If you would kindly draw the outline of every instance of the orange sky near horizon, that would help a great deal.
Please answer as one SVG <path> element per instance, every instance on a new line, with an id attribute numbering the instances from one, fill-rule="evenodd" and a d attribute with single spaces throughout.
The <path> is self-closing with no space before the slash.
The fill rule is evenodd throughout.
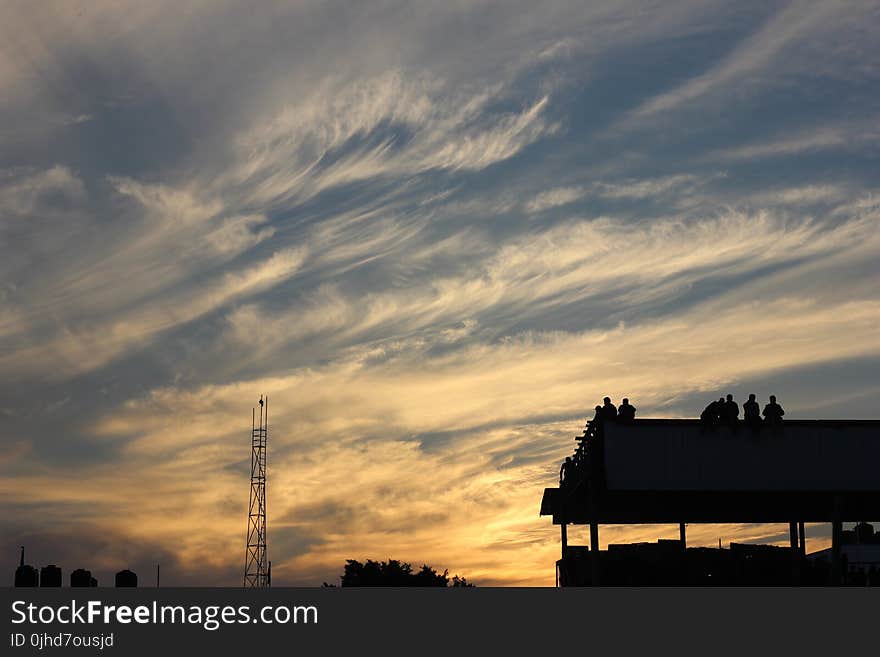
<path id="1" fill-rule="evenodd" d="M 556 484 L 560 465 L 601 397 L 630 397 L 641 417 L 693 417 L 721 394 L 778 396 L 789 418 L 868 419 L 880 409 L 880 166 L 880 67 L 876 67 L 876 10 L 867 3 L 644 3 L 638 0 L 311 2 L 193 2 L 93 0 L 83 6 L 51 1 L 2 4 L 0 14 L 0 550 L 14 559 L 24 543 L 30 563 L 92 568 L 104 584 L 118 568 L 133 568 L 147 581 L 158 562 L 167 585 L 239 585 L 243 575 L 252 409 L 262 393 L 270 399 L 268 532 L 274 582 L 281 586 L 335 583 L 347 559 L 398 559 L 462 575 L 479 585 L 551 586 L 560 530 L 538 515 L 543 489 Z M 787 540 L 787 526 L 694 526 L 688 530 L 691 545 Z M 601 544 L 677 537 L 677 526 L 603 527 Z M 809 549 L 827 546 L 827 527 L 809 526 Z M 571 529 L 571 544 L 586 543 L 586 533 Z"/>

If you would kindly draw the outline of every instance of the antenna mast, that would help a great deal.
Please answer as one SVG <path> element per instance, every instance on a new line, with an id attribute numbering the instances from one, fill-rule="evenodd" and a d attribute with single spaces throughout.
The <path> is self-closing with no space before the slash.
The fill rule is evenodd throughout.
<path id="1" fill-rule="evenodd" d="M 267 559 L 266 504 L 266 450 L 268 431 L 268 399 L 261 396 L 259 402 L 260 411 L 258 420 L 255 409 L 252 409 L 252 429 L 251 476 L 246 553 L 244 580 L 244 586 L 261 588 L 270 586 L 269 563 Z"/>

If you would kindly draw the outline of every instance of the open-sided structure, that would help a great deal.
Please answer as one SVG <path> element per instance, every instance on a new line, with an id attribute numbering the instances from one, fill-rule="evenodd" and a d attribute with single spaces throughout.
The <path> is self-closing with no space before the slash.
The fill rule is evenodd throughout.
<path id="1" fill-rule="evenodd" d="M 561 527 L 562 557 L 566 557 L 568 524 L 589 524 L 592 582 L 601 582 L 598 533 L 600 524 L 679 523 L 684 546 L 686 523 L 790 523 L 792 553 L 804 554 L 804 522 L 832 522 L 832 581 L 840 575 L 840 534 L 843 522 L 869 520 L 880 516 L 880 421 L 786 421 L 776 426 L 719 426 L 708 428 L 697 420 L 641 419 L 628 422 L 605 421 L 588 437 L 577 476 L 572 475 L 558 488 L 545 488 L 540 512 Z"/>

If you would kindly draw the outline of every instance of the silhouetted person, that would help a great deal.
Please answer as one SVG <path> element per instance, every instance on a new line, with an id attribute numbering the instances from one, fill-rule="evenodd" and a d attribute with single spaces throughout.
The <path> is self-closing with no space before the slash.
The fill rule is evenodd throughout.
<path id="1" fill-rule="evenodd" d="M 564 461 L 561 465 L 559 478 L 560 486 L 567 485 L 572 483 L 574 469 L 571 457 L 566 457 Z"/>
<path id="2" fill-rule="evenodd" d="M 739 417 L 740 410 L 739 405 L 735 402 L 732 394 L 728 394 L 725 401 L 721 404 L 721 421 L 725 424 L 732 427 L 736 427 Z"/>
<path id="3" fill-rule="evenodd" d="M 598 404 L 595 408 L 595 414 L 590 423 L 596 427 L 603 418 L 603 407 Z"/>
<path id="4" fill-rule="evenodd" d="M 722 396 L 719 400 L 711 402 L 704 410 L 701 414 L 700 418 L 704 429 L 712 428 L 718 424 L 722 416 L 725 400 Z"/>
<path id="5" fill-rule="evenodd" d="M 760 407 L 756 400 L 756 394 L 750 394 L 748 400 L 743 405 L 744 421 L 749 425 L 753 427 L 758 426 L 761 420 L 760 411 Z"/>
<path id="6" fill-rule="evenodd" d="M 763 414 L 765 422 L 771 425 L 777 425 L 781 423 L 784 412 L 783 408 L 777 403 L 775 395 L 771 395 L 769 398 L 769 403 L 764 407 Z"/>
<path id="7" fill-rule="evenodd" d="M 624 398 L 618 410 L 618 420 L 624 422 L 629 422 L 634 420 L 636 411 L 636 408 L 631 405 L 628 398 Z"/>
<path id="8" fill-rule="evenodd" d="M 618 415 L 618 411 L 616 407 L 612 402 L 610 397 L 606 397 L 603 399 L 602 414 L 603 419 L 608 420 L 616 420 Z"/>

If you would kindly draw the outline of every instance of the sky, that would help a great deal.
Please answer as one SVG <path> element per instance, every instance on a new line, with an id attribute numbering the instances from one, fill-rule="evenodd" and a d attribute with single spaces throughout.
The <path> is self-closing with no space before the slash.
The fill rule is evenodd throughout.
<path id="1" fill-rule="evenodd" d="M 538 514 L 543 487 L 552 486 L 590 411 L 603 396 L 630 397 L 641 417 L 693 417 L 720 394 L 778 396 L 789 418 L 876 418 L 880 394 L 880 59 L 876 49 L 880 4 L 873 2 L 415 1 L 315 2 L 29 2 L 12 0 L 0 6 L 0 545 L 10 579 L 23 543 L 31 564 L 93 569 L 102 583 L 126 566 L 148 581 L 157 562 L 167 584 L 239 585 L 244 565 L 252 409 L 262 393 L 270 399 L 268 537 L 275 585 L 337 583 L 346 559 L 393 558 L 449 570 L 481 585 L 553 585 L 560 530 Z M 690 526 L 690 544 L 788 541 L 785 525 Z M 602 527 L 601 543 L 677 538 L 677 526 Z M 827 527 L 808 526 L 808 548 L 827 544 Z M 587 543 L 581 528 L 569 532 L 570 543 Z"/>

